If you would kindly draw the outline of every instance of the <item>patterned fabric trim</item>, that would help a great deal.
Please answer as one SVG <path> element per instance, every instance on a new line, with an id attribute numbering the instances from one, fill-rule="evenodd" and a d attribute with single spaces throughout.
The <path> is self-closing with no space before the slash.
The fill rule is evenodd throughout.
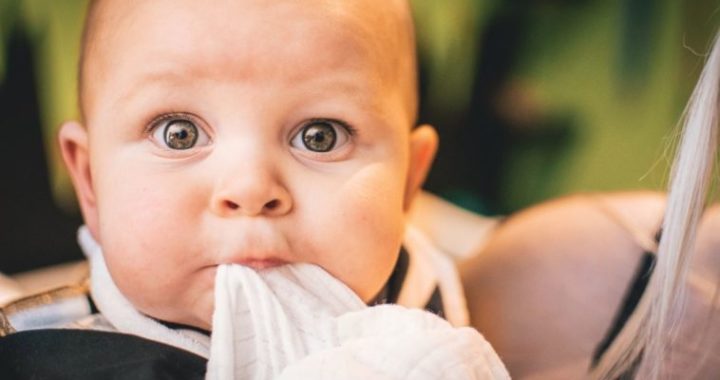
<path id="1" fill-rule="evenodd" d="M 58 304 L 67 301 L 80 298 L 86 298 L 89 293 L 89 280 L 85 279 L 82 283 L 73 285 L 64 286 L 37 294 L 21 298 L 6 305 L 0 308 L 0 336 L 4 336 L 15 332 L 18 330 L 11 321 L 41 308 Z"/>
<path id="2" fill-rule="evenodd" d="M 12 326 L 8 319 L 3 311 L 3 310 L 0 309 L 0 337 L 4 337 L 5 336 L 13 333 L 17 331 L 12 327 Z"/>

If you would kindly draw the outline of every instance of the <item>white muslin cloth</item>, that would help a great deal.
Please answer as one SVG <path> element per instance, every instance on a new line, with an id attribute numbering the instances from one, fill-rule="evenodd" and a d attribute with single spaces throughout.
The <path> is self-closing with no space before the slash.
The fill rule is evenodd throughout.
<path id="1" fill-rule="evenodd" d="M 223 265 L 218 268 L 215 286 L 215 307 L 207 379 L 283 379 L 287 380 L 312 379 L 509 379 L 508 373 L 492 347 L 472 328 L 456 328 L 430 312 L 391 305 L 368 307 L 346 286 L 319 267 L 308 264 L 295 264 L 259 271 L 237 265 Z"/>

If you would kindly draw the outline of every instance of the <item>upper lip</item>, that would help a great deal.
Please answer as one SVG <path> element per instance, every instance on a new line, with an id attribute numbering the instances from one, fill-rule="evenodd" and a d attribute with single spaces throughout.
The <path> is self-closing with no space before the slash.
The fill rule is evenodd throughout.
<path id="1" fill-rule="evenodd" d="M 220 264 L 234 264 L 243 265 L 255 269 L 261 269 L 275 267 L 294 261 L 295 256 L 292 252 L 288 239 L 276 225 L 267 220 L 238 218 L 217 226 L 212 232 L 214 240 L 210 250 L 216 252 L 214 256 L 214 262 Z"/>

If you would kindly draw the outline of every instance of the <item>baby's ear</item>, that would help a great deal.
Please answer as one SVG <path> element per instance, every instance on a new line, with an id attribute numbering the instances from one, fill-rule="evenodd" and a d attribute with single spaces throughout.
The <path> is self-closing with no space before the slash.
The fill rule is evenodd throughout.
<path id="1" fill-rule="evenodd" d="M 438 142 L 438 136 L 434 128 L 429 125 L 421 125 L 411 131 L 410 140 L 410 158 L 405 193 L 404 210 L 408 211 L 412 203 L 422 186 L 429 171 L 437 150 Z"/>
<path id="2" fill-rule="evenodd" d="M 63 123 L 60 129 L 58 136 L 61 151 L 63 159 L 68 170 L 75 190 L 85 223 L 97 241 L 98 236 L 98 228 L 96 200 L 92 180 L 90 165 L 88 145 L 88 135 L 86 130 L 80 123 L 73 121 Z"/>

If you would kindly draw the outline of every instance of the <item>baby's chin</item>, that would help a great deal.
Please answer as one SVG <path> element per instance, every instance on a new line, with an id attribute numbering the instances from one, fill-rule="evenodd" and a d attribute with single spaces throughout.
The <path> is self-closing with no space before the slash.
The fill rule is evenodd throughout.
<path id="1" fill-rule="evenodd" d="M 194 305 L 196 306 L 192 309 L 197 311 L 197 313 L 189 316 L 188 320 L 184 324 L 208 331 L 212 331 L 212 323 L 214 307 L 214 293 L 209 291 L 209 294 L 205 295 L 199 305 Z"/>
<path id="2" fill-rule="evenodd" d="M 135 307 L 142 313 L 151 318 L 167 323 L 191 327 L 207 331 L 211 331 L 214 306 L 214 294 L 211 288 L 193 302 L 168 304 L 158 307 L 158 303 L 148 302 L 152 305 L 145 305 L 134 303 Z"/>
<path id="3" fill-rule="evenodd" d="M 196 317 L 188 320 L 185 324 L 191 326 L 207 331 L 211 331 L 212 329 L 213 303 L 208 306 L 203 308 L 201 313 Z"/>
<path id="4" fill-rule="evenodd" d="M 212 304 L 199 310 L 197 314 L 187 314 L 179 315 L 175 313 L 171 313 L 155 312 L 151 311 L 143 313 L 152 318 L 162 322 L 171 324 L 190 327 L 207 331 L 212 331 L 212 316 L 213 306 Z"/>

